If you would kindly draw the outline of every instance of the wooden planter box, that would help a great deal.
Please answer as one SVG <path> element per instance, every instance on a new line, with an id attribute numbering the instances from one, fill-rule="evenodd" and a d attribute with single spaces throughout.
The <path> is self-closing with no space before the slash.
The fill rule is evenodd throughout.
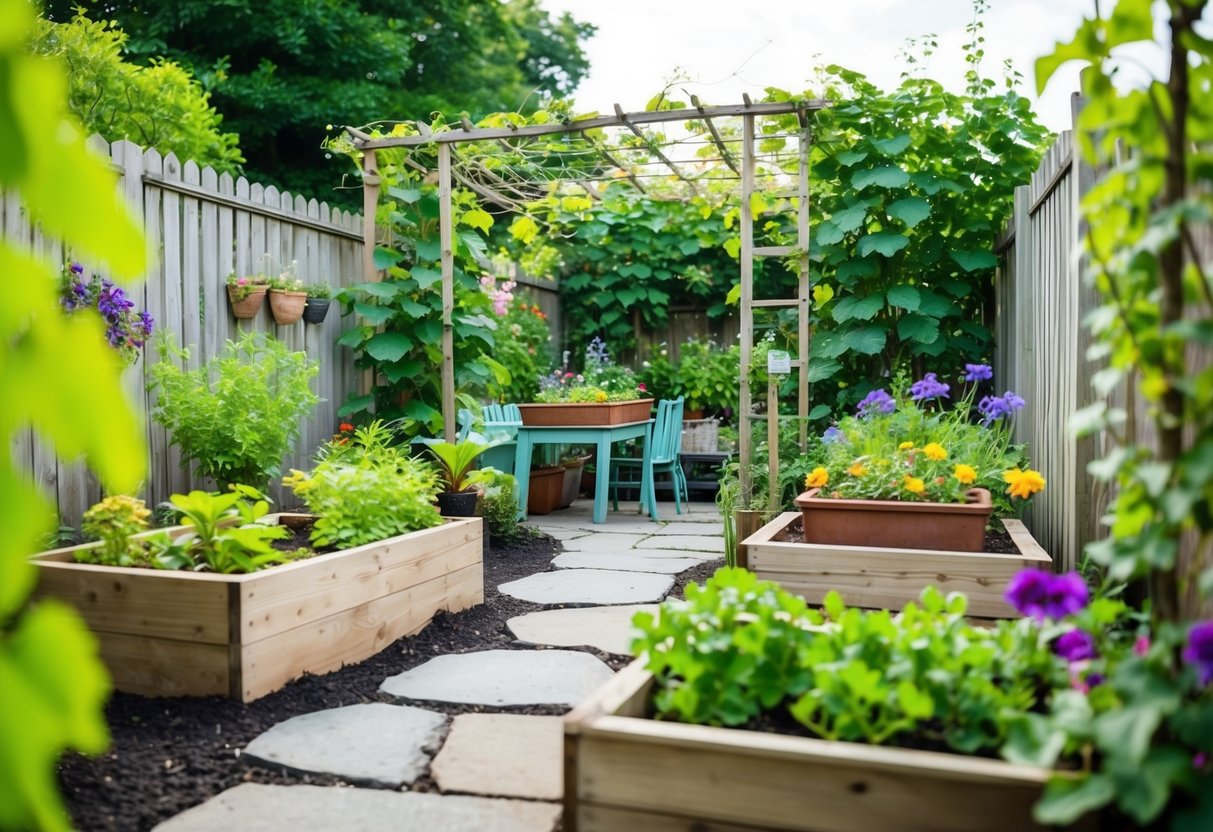
<path id="1" fill-rule="evenodd" d="M 740 542 L 747 562 L 741 563 L 763 579 L 777 582 L 785 589 L 804 597 L 809 603 L 820 603 L 831 589 L 838 590 L 849 606 L 898 610 L 908 601 L 916 600 L 924 587 L 934 584 L 943 592 L 962 591 L 969 597 L 968 615 L 979 617 L 1011 617 L 1018 614 L 1003 599 L 1009 578 L 1026 567 L 1052 570 L 1052 561 L 1020 520 L 1006 519 L 1001 521 L 1019 550 L 1019 555 L 782 542 L 772 539 L 801 516 L 796 512 L 785 512 Z"/>
<path id="2" fill-rule="evenodd" d="M 659 721 L 646 718 L 653 680 L 640 662 L 634 662 L 564 718 L 564 832 L 598 832 L 678 830 L 811 830 L 815 832 L 860 832 L 910 830 L 1013 832 L 1042 828 L 1032 821 L 1031 807 L 1039 798 L 1050 771 L 988 759 Z"/>
<path id="3" fill-rule="evenodd" d="M 524 426 L 593 426 L 622 424 L 645 421 L 650 418 L 654 400 L 650 398 L 618 402 L 592 403 L 530 403 L 518 405 Z"/>
<path id="4" fill-rule="evenodd" d="M 33 558 L 40 570 L 36 596 L 60 598 L 76 607 L 100 642 L 100 652 L 118 690 L 150 696 L 224 696 L 250 703 L 306 673 L 323 674 L 366 659 L 402 637 L 422 630 L 439 610 L 458 611 L 483 602 L 482 519 L 472 518 L 248 574 L 231 575 L 101 566 L 74 562 L 72 551 L 97 544 L 49 551 Z"/>

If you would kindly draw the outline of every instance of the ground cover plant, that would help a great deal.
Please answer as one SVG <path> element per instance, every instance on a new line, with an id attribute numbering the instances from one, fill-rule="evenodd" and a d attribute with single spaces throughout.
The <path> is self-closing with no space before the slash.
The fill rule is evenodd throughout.
<path id="1" fill-rule="evenodd" d="M 228 341 L 222 353 L 200 368 L 188 369 L 189 352 L 164 338 L 157 342 L 159 360 L 149 371 L 149 389 L 157 393 L 152 418 L 169 430 L 171 442 L 181 448 L 183 464 L 193 464 L 198 475 L 212 478 L 222 486 L 239 483 L 264 488 L 280 471 L 283 458 L 300 433 L 301 420 L 320 399 L 310 390 L 310 380 L 318 373 L 318 364 L 302 352 L 294 352 L 271 337 L 247 332 L 234 341 Z"/>

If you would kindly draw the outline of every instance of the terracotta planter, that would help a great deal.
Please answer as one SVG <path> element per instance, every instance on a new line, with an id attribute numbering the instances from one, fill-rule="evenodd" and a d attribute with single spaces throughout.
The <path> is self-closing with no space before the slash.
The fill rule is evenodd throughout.
<path id="1" fill-rule="evenodd" d="M 801 517 L 795 512 L 784 512 L 749 535 L 743 533 L 740 511 L 738 517 L 739 562 L 762 579 L 774 581 L 812 604 L 820 604 L 830 590 L 837 590 L 849 606 L 898 611 L 911 601 L 917 601 L 924 587 L 932 584 L 944 593 L 963 592 L 968 598 L 968 616 L 1002 619 L 1019 615 L 1004 599 L 1011 578 L 1027 567 L 1052 572 L 1052 560 L 1021 521 L 1005 517 L 1000 522 L 1016 548 L 1016 553 L 972 552 L 806 543 L 793 540 L 789 528 Z"/>
<path id="2" fill-rule="evenodd" d="M 368 659 L 401 637 L 422 630 L 439 610 L 458 611 L 483 602 L 482 519 L 470 518 L 247 574 L 231 574 L 114 567 L 75 562 L 73 552 L 97 543 L 47 552 L 32 558 L 39 571 L 35 597 L 55 597 L 77 608 L 98 641 L 100 654 L 118 690 L 148 696 L 224 696 L 248 703 L 307 673 L 319 675 Z M 288 524 L 307 519 L 305 515 L 279 514 L 266 518 Z"/>
<path id="3" fill-rule="evenodd" d="M 250 319 L 255 318 L 262 306 L 267 291 L 264 287 L 253 289 L 243 298 L 238 300 L 237 294 L 240 288 L 229 285 L 227 289 L 230 303 L 234 317 L 238 319 Z"/>
<path id="4" fill-rule="evenodd" d="M 528 403 L 519 405 L 524 426 L 587 426 L 614 425 L 645 421 L 650 418 L 654 400 L 649 398 L 619 402 L 591 403 Z"/>
<path id="5" fill-rule="evenodd" d="M 812 832 L 896 831 L 1011 832 L 1045 829 L 1032 818 L 1032 807 L 1040 798 L 1052 770 L 957 754 L 829 741 L 740 729 L 687 724 L 649 719 L 653 680 L 639 660 L 625 668 L 564 717 L 564 829 L 568 832 L 606 832 L 610 830 L 769 830 Z M 1086 815 L 1070 829 L 1094 829 L 1094 818 Z"/>
<path id="6" fill-rule="evenodd" d="M 972 552 L 981 552 L 984 542 L 984 532 L 993 508 L 988 490 L 976 488 L 966 492 L 970 502 L 963 504 L 844 499 L 832 499 L 819 496 L 820 489 L 813 489 L 800 495 L 795 501 L 803 516 L 805 543 L 812 543 Z"/>
<path id="7" fill-rule="evenodd" d="M 273 316 L 278 325 L 290 325 L 296 323 L 302 317 L 307 300 L 306 292 L 285 291 L 270 289 L 269 294 L 270 305 Z"/>
<path id="8" fill-rule="evenodd" d="M 563 496 L 565 469 L 559 466 L 550 468 L 531 468 L 530 475 L 527 508 L 527 513 L 535 515 L 545 515 L 561 507 L 561 500 Z"/>
<path id="9" fill-rule="evenodd" d="M 323 322 L 327 315 L 331 302 L 331 298 L 308 298 L 303 313 L 303 319 L 305 323 L 314 324 L 319 324 Z"/>

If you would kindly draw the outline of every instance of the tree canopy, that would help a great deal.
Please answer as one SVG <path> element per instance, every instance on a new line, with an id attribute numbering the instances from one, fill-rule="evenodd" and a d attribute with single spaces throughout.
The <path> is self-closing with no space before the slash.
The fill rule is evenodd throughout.
<path id="1" fill-rule="evenodd" d="M 388 0 L 165 0 L 155 3 L 109 0 L 46 0 L 46 15 L 59 22 L 70 18 L 74 7 L 96 8 L 98 16 L 114 20 L 128 36 L 126 50 L 131 60 L 147 64 L 166 57 L 191 70 L 211 92 L 213 103 L 237 135 L 250 167 L 259 177 L 294 191 L 321 195 L 338 182 L 345 166 L 327 158 L 321 147 L 327 124 L 362 124 L 377 119 L 427 118 L 434 111 L 455 115 L 465 111 L 475 118 L 496 110 L 534 110 L 548 97 L 571 93 L 589 68 L 580 44 L 594 29 L 566 14 L 553 18 L 534 0 L 483 3 L 476 0 L 422 0 L 405 4 Z"/>

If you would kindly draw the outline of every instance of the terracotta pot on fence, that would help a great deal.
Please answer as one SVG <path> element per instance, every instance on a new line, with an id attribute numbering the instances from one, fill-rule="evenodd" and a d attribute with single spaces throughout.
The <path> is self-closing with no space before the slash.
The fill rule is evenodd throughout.
<path id="1" fill-rule="evenodd" d="M 238 319 L 250 319 L 256 317 L 262 306 L 266 293 L 266 287 L 250 290 L 247 295 L 241 299 L 236 299 L 240 288 L 229 285 L 227 288 L 229 299 L 234 317 Z"/>
<path id="2" fill-rule="evenodd" d="M 271 310 L 277 325 L 290 325 L 295 323 L 302 317 L 307 299 L 307 292 L 286 291 L 271 289 L 269 293 Z"/>

